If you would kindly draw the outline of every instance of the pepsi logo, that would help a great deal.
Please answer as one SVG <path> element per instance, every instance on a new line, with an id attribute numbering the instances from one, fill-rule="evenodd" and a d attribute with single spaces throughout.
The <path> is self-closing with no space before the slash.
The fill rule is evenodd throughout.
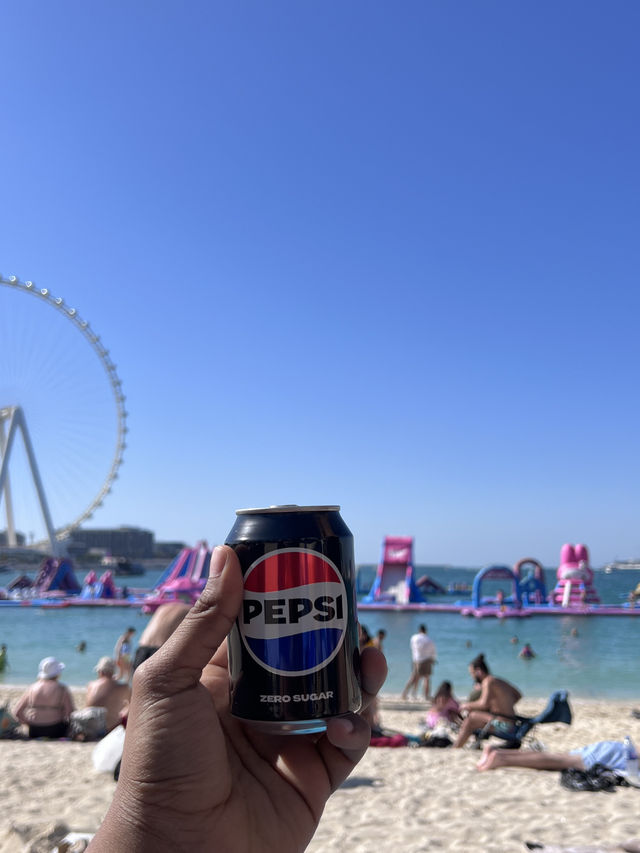
<path id="1" fill-rule="evenodd" d="M 306 675 L 317 671 L 327 665 L 341 648 L 347 628 L 348 604 L 346 589 L 342 576 L 332 561 L 317 552 L 298 548 L 275 550 L 255 561 L 245 574 L 243 606 L 238 622 L 243 643 L 248 653 L 260 666 L 273 673 L 286 676 Z"/>

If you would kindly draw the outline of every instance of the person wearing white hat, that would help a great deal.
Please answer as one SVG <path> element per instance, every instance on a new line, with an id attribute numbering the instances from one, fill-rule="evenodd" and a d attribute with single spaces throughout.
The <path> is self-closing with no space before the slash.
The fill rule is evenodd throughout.
<path id="1" fill-rule="evenodd" d="M 74 708 L 74 702 L 69 688 L 57 680 L 64 669 L 64 665 L 54 657 L 47 657 L 40 661 L 37 682 L 29 686 L 18 702 L 13 713 L 19 721 L 28 727 L 30 738 L 46 737 L 51 738 L 67 737 L 70 716 Z"/>

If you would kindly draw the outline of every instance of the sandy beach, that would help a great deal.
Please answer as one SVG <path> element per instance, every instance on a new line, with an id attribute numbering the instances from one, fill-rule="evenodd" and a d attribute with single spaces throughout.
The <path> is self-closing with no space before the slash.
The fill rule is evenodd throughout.
<path id="1" fill-rule="evenodd" d="M 561 788 L 558 773 L 505 768 L 480 774 L 475 767 L 480 753 L 471 749 L 371 748 L 350 778 L 330 799 L 309 851 L 349 851 L 353 853 L 442 850 L 505 853 L 526 850 L 525 841 L 563 848 L 574 846 L 592 850 L 611 850 L 632 838 L 640 838 L 640 789 L 618 787 L 614 793 L 573 792 Z M 17 740 L 0 741 L 3 781 L 0 797 L 0 853 L 20 853 L 31 849 L 49 853 L 45 843 L 34 847 L 32 840 L 56 822 L 78 832 L 95 832 L 108 807 L 116 785 L 108 775 L 95 773 L 90 756 L 95 744 Z M 631 716 L 632 703 L 573 700 L 574 724 L 548 724 L 536 730 L 546 750 L 564 751 L 598 740 L 623 738 L 628 733 L 640 744 L 640 720 Z M 418 735 L 426 708 L 423 702 L 407 704 L 389 695 L 381 697 L 381 713 L 385 728 Z M 537 713 L 545 703 L 544 699 L 521 701 L 518 710 L 523 713 Z M 13 687 L 0 689 L 0 703 L 14 703 L 22 690 Z M 76 705 L 83 706 L 83 690 L 74 690 Z"/>

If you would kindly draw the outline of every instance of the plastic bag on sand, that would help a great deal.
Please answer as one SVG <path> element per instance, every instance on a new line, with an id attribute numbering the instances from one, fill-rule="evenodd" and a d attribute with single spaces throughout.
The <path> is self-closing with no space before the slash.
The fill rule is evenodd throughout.
<path id="1" fill-rule="evenodd" d="M 99 772 L 113 773 L 117 764 L 121 760 L 125 736 L 125 730 L 123 726 L 119 725 L 98 742 L 92 753 L 92 759 L 95 770 Z"/>

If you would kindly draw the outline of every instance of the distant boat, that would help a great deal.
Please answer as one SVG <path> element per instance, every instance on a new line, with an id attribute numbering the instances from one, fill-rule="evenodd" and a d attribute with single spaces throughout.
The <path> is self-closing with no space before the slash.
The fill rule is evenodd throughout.
<path id="1" fill-rule="evenodd" d="M 616 560 L 606 565 L 604 569 L 605 573 L 611 573 L 616 571 L 633 570 L 640 571 L 640 560 Z"/>
<path id="2" fill-rule="evenodd" d="M 131 563 L 126 557 L 118 557 L 106 556 L 101 559 L 101 566 L 111 570 L 115 576 L 137 576 L 144 575 L 145 571 L 144 567 L 135 563 Z"/>

